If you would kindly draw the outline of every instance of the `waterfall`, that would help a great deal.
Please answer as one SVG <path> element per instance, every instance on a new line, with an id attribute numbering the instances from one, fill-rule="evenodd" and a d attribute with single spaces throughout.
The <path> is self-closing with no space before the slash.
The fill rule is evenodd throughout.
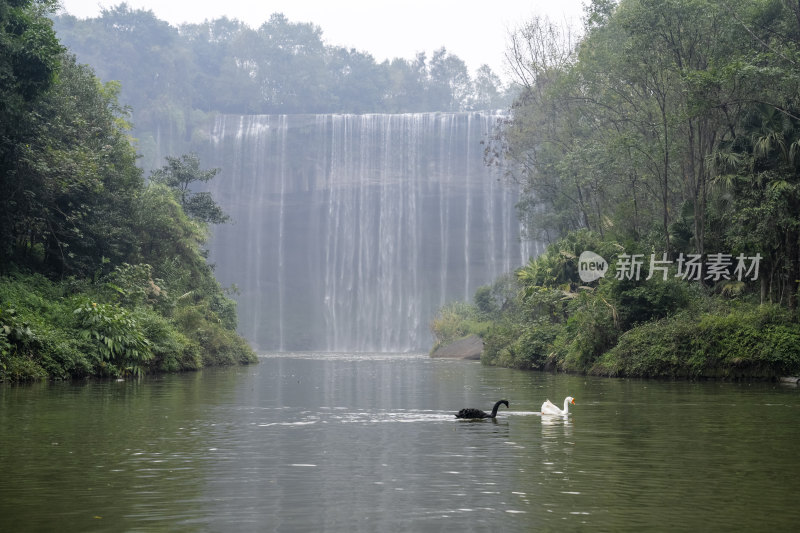
<path id="1" fill-rule="evenodd" d="M 432 341 L 428 325 L 440 306 L 454 299 L 470 299 L 475 290 L 528 261 L 528 245 L 521 240 L 515 209 L 518 193 L 501 179 L 500 171 L 483 163 L 483 144 L 502 115 L 476 113 L 444 113 L 345 115 L 220 115 L 210 128 L 211 150 L 203 156 L 204 165 L 223 169 L 210 184 L 210 191 L 234 223 L 215 227 L 210 244 L 210 260 L 221 283 L 238 285 L 240 331 L 259 350 L 373 351 L 427 351 Z"/>

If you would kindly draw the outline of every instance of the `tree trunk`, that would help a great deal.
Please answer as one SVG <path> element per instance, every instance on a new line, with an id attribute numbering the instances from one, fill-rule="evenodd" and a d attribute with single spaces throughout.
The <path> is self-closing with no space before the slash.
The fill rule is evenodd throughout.
<path id="1" fill-rule="evenodd" d="M 667 257 L 671 257 L 669 227 L 669 214 L 668 210 L 669 196 L 669 144 L 668 140 L 669 136 L 666 114 L 666 100 L 661 105 L 662 122 L 664 134 L 664 138 L 663 142 L 664 146 L 663 190 L 662 200 L 663 204 L 663 227 L 665 239 L 665 245 Z"/>
<path id="2" fill-rule="evenodd" d="M 591 231 L 591 226 L 587 210 L 585 204 L 580 186 L 576 184 L 577 193 L 582 216 L 583 216 L 585 228 Z"/>
<path id="3" fill-rule="evenodd" d="M 797 308 L 797 301 L 798 289 L 800 282 L 800 263 L 798 255 L 800 236 L 797 229 L 793 228 L 789 232 L 788 236 L 787 251 L 790 263 L 789 273 L 789 277 L 787 285 L 788 293 L 788 305 L 790 310 L 794 313 Z"/>
<path id="4" fill-rule="evenodd" d="M 639 240 L 639 213 L 638 202 L 636 192 L 636 178 L 634 172 L 634 177 L 631 181 L 631 188 L 633 203 L 634 210 L 633 231 L 634 235 L 634 239 Z"/>

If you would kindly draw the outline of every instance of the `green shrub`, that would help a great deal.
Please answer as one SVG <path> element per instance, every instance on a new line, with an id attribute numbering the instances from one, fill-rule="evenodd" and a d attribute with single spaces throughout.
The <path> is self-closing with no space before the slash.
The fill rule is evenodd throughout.
<path id="1" fill-rule="evenodd" d="M 203 365 L 211 365 L 247 364 L 257 362 L 255 354 L 246 342 L 234 331 L 225 328 L 221 319 L 212 311 L 207 303 L 181 306 L 175 310 L 174 321 L 181 332 L 193 343 L 202 348 Z"/>
<path id="2" fill-rule="evenodd" d="M 476 306 L 465 302 L 455 301 L 441 308 L 431 323 L 431 328 L 435 341 L 432 351 L 443 345 L 447 344 L 471 334 L 482 336 L 486 333 L 490 324 L 487 320 L 482 319 L 482 315 Z"/>
<path id="3" fill-rule="evenodd" d="M 489 325 L 482 324 L 484 344 L 482 363 L 528 369 L 554 369 L 610 376 L 682 378 L 769 378 L 790 374 L 800 374 L 800 329 L 794 313 L 780 306 L 754 304 L 752 296 L 746 298 L 734 291 L 738 286 L 722 284 L 710 289 L 700 282 L 688 282 L 669 275 L 666 280 L 657 274 L 648 281 L 646 263 L 638 280 L 619 280 L 612 274 L 585 285 L 579 280 L 577 259 L 582 251 L 593 250 L 610 262 L 608 273 L 614 273 L 618 251 L 649 256 L 649 248 L 658 246 L 658 232 L 642 241 L 625 243 L 624 247 L 614 242 L 602 242 L 597 234 L 580 231 L 566 236 L 552 245 L 540 256 L 518 270 L 514 296 L 505 300 L 502 306 L 492 307 L 492 294 L 483 286 L 476 294 L 476 305 L 452 304 L 442 309 L 434 322 L 433 329 L 438 343 L 469 334 L 476 316 L 488 317 Z"/>
<path id="4" fill-rule="evenodd" d="M 607 293 L 619 310 L 619 322 L 622 330 L 626 330 L 636 325 L 665 317 L 687 307 L 692 297 L 690 286 L 688 282 L 673 278 L 663 279 L 659 277 L 649 280 L 642 280 L 638 281 L 628 280 L 621 282 L 615 279 L 608 280 L 609 284 Z"/>
<path id="5" fill-rule="evenodd" d="M 40 379 L 46 375 L 46 371 L 42 368 L 36 355 L 40 347 L 40 337 L 37 333 L 36 325 L 32 323 L 36 313 L 31 312 L 31 307 L 38 308 L 44 305 L 45 301 L 36 294 L 24 290 L 17 280 L 4 279 L 0 281 L 0 380 L 26 381 Z"/>
<path id="6" fill-rule="evenodd" d="M 220 291 L 211 297 L 209 306 L 219 320 L 222 326 L 226 329 L 231 330 L 235 330 L 238 324 L 237 307 L 236 301 L 227 297 Z"/>
<path id="7" fill-rule="evenodd" d="M 28 380 L 48 377 L 60 379 L 94 376 L 140 375 L 147 372 L 193 370 L 208 364 L 250 363 L 257 361 L 254 353 L 231 327 L 235 322 L 235 304 L 224 296 L 216 284 L 209 299 L 198 297 L 198 304 L 184 306 L 180 320 L 171 319 L 162 313 L 170 306 L 163 305 L 165 300 L 152 292 L 148 266 L 125 266 L 96 284 L 70 279 L 56 283 L 38 275 L 19 275 L 0 278 L 0 380 Z M 109 288 L 112 278 L 117 288 Z M 221 317 L 212 308 L 222 312 Z"/>
<path id="8" fill-rule="evenodd" d="M 31 329 L 30 324 L 19 317 L 15 309 L 5 309 L 0 308 L 0 335 L 3 339 L 2 344 L 0 344 L 0 348 L 6 347 L 10 350 L 15 346 L 27 346 L 36 342 L 36 337 Z"/>
<path id="9" fill-rule="evenodd" d="M 800 372 L 800 326 L 790 320 L 788 312 L 776 306 L 757 306 L 746 304 L 723 312 L 698 314 L 685 312 L 666 319 L 645 324 L 632 329 L 621 336 L 617 345 L 602 357 L 592 369 L 592 374 L 637 377 L 698 378 L 768 378 Z"/>
<path id="10" fill-rule="evenodd" d="M 499 307 L 492 293 L 492 286 L 486 285 L 478 288 L 475 293 L 474 297 L 475 305 L 478 311 L 485 316 L 490 316 L 494 314 L 498 311 Z"/>
<path id="11" fill-rule="evenodd" d="M 105 373 L 113 376 L 124 375 L 140 376 L 145 373 L 147 362 L 153 358 L 151 344 L 137 320 L 128 310 L 116 304 L 106 304 L 82 300 L 73 312 L 78 320 L 79 334 L 82 339 L 90 341 L 99 357 L 99 364 Z"/>
<path id="12" fill-rule="evenodd" d="M 494 326 L 489 329 L 485 338 L 484 363 L 523 369 L 535 369 L 542 370 L 549 367 L 553 364 L 553 344 L 558 335 L 564 328 L 562 324 L 554 323 L 547 320 L 538 320 L 532 324 L 502 327 Z"/>
<path id="13" fill-rule="evenodd" d="M 4 379 L 12 381 L 32 381 L 44 379 L 48 377 L 47 373 L 31 356 L 15 354 L 5 357 L 3 363 L 0 367 L 0 380 Z"/>
<path id="14" fill-rule="evenodd" d="M 132 264 L 124 263 L 115 268 L 104 280 L 103 288 L 107 300 L 114 301 L 128 308 L 133 308 L 144 305 L 151 306 L 169 306 L 166 289 L 162 280 L 152 278 L 152 267 L 148 264 Z"/>
<path id="15" fill-rule="evenodd" d="M 552 363 L 557 363 L 558 367 L 571 372 L 585 372 L 599 356 L 615 344 L 619 333 L 616 308 L 598 291 L 574 293 L 569 301 L 567 313 L 569 317 L 563 326 L 558 329 L 551 355 Z"/>
<path id="16" fill-rule="evenodd" d="M 154 356 L 149 366 L 155 370 L 165 372 L 173 372 L 187 370 L 195 370 L 203 367 L 203 362 L 199 347 L 178 330 L 172 322 L 156 312 L 140 308 L 136 310 L 135 317 L 150 344 L 150 350 Z"/>
<path id="17" fill-rule="evenodd" d="M 86 356 L 86 346 L 75 334 L 71 308 L 64 297 L 64 293 L 74 285 L 70 282 L 54 283 L 39 275 L 17 276 L 0 278 L 0 346 L 0 350 L 8 361 L 14 358 L 13 366 L 0 361 L 0 379 L 20 380 L 37 379 L 48 376 L 56 378 L 78 377 L 93 374 L 93 363 Z"/>
<path id="18" fill-rule="evenodd" d="M 800 325 L 790 321 L 788 312 L 776 306 L 743 306 L 725 315 L 704 315 L 699 322 L 694 339 L 693 359 L 697 367 L 702 366 L 702 374 L 707 376 L 738 377 L 756 376 L 769 377 L 784 375 L 800 371 Z"/>
<path id="19" fill-rule="evenodd" d="M 488 329 L 484 338 L 484 349 L 481 358 L 482 363 L 491 365 L 504 366 L 514 366 L 514 357 L 509 348 L 519 336 L 522 332 L 523 326 L 508 320 L 504 320 L 493 323 Z"/>
<path id="20" fill-rule="evenodd" d="M 622 334 L 616 346 L 600 357 L 591 370 L 591 374 L 613 376 L 642 377 L 695 377 L 696 373 L 688 366 L 691 350 L 693 329 L 697 327 L 697 318 L 688 314 L 681 314 L 677 316 L 647 323 L 634 328 Z"/>
<path id="21" fill-rule="evenodd" d="M 61 328 L 49 323 L 44 323 L 37 328 L 38 338 L 38 345 L 34 351 L 39 363 L 49 377 L 62 379 L 84 377 L 95 374 L 94 363 L 87 355 L 92 351 L 89 343 L 75 334 L 74 330 Z"/>

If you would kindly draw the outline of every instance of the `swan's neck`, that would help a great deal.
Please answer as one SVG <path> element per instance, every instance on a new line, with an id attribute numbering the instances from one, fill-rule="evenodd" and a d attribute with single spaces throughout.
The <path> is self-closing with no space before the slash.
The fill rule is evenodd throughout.
<path id="1" fill-rule="evenodd" d="M 496 415 L 498 411 L 499 407 L 503 402 L 501 401 L 497 401 L 499 402 L 496 402 L 491 413 L 490 418 L 496 418 Z"/>
<path id="2" fill-rule="evenodd" d="M 564 402 L 564 406 L 563 410 L 564 414 L 568 414 L 569 408 L 569 403 L 568 399 L 565 399 Z"/>

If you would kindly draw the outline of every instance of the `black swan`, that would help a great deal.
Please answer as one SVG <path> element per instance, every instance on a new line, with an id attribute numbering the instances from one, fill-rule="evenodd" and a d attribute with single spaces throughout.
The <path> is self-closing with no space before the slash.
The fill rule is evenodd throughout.
<path id="1" fill-rule="evenodd" d="M 500 405 L 503 404 L 508 408 L 510 403 L 506 400 L 498 400 L 495 404 L 492 410 L 491 415 L 479 409 L 473 408 L 465 408 L 460 410 L 455 416 L 456 418 L 465 419 L 475 419 L 496 418 L 497 412 Z"/>

